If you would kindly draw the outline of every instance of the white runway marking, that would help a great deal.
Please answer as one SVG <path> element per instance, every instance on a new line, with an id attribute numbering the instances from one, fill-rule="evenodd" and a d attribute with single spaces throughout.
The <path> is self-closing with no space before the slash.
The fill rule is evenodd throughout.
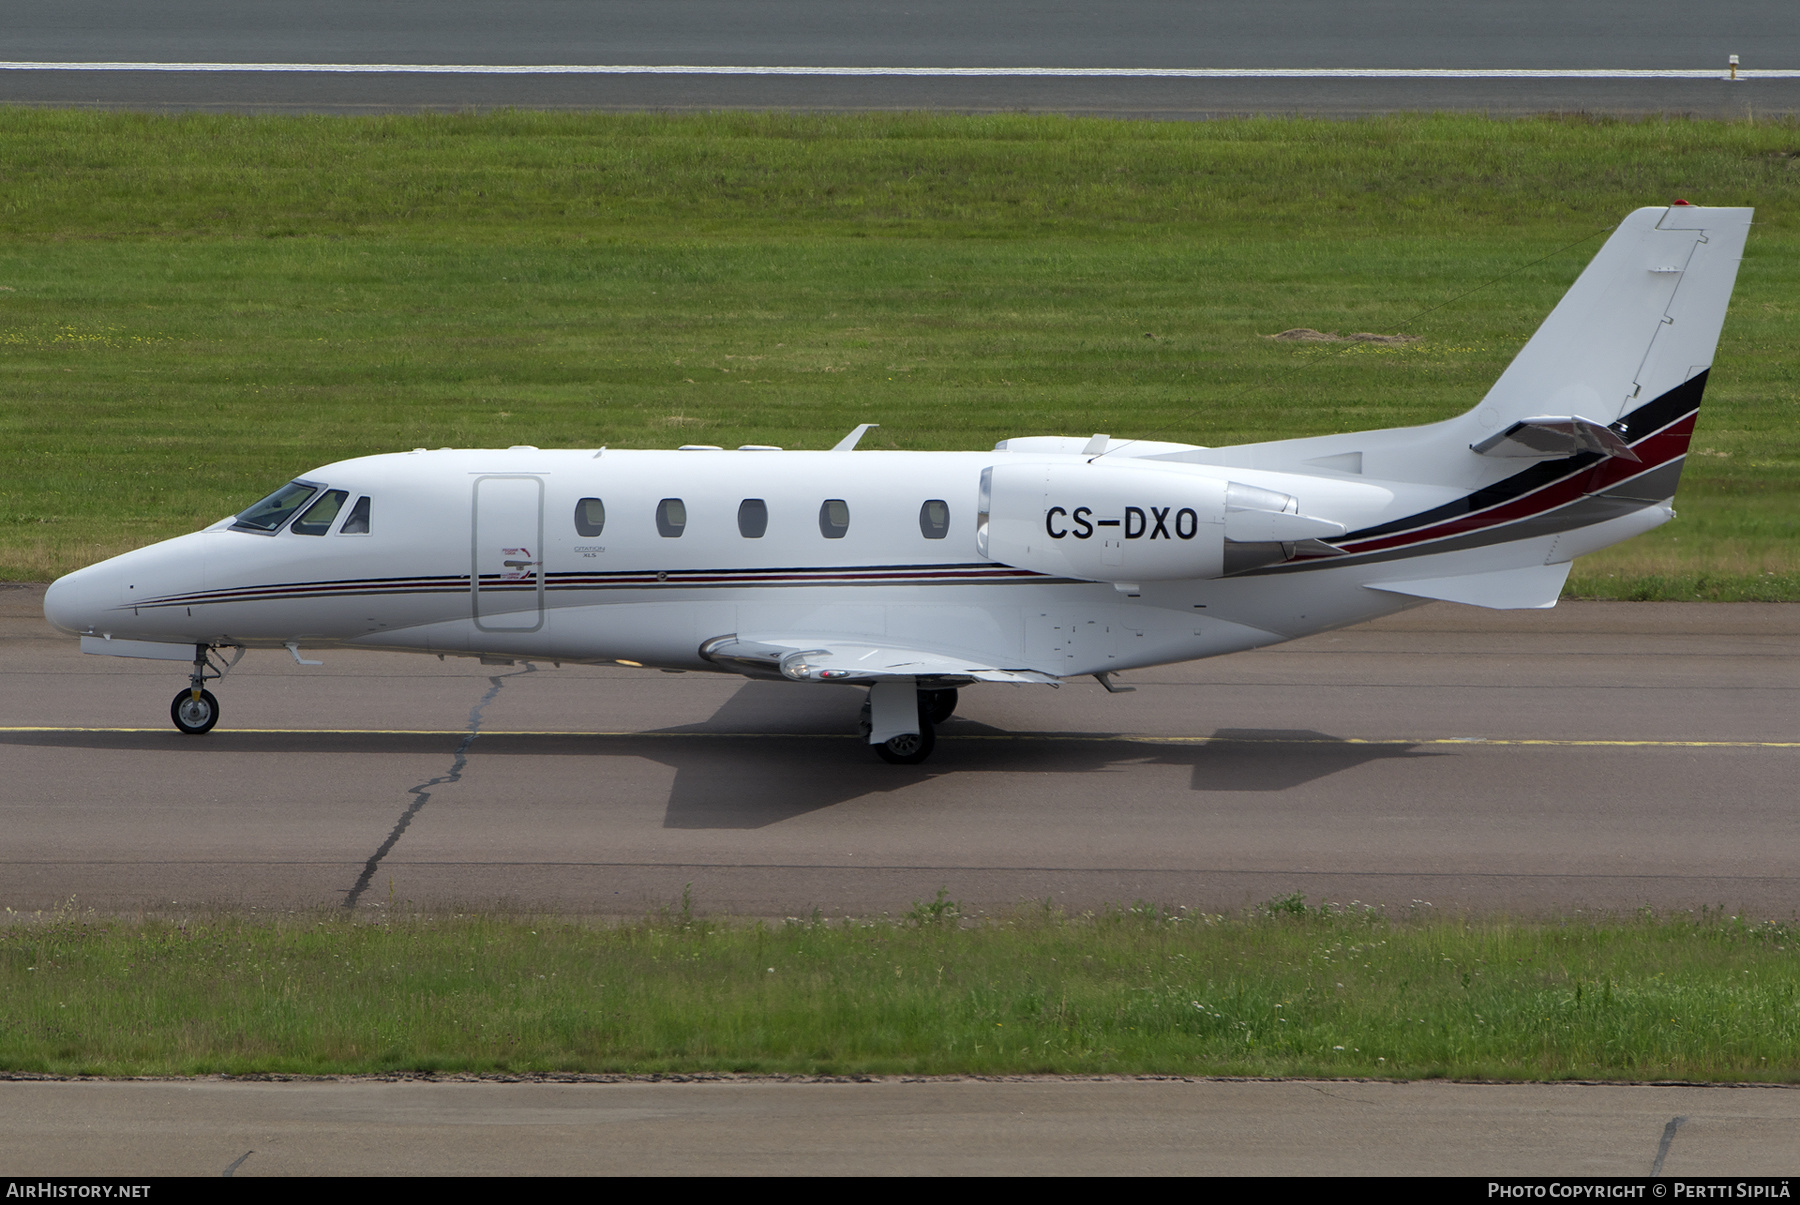
<path id="1" fill-rule="evenodd" d="M 0 61 L 0 70 L 18 71 L 331 73 L 340 74 L 547 75 L 631 75 L 1007 77 L 1085 78 L 1090 77 L 1224 79 L 1665 79 L 1728 80 L 1724 69 L 1530 68 L 1273 68 L 802 66 L 683 65 L 250 63 L 246 62 L 90 62 Z M 1800 69 L 1739 69 L 1736 80 L 1800 79 Z"/>

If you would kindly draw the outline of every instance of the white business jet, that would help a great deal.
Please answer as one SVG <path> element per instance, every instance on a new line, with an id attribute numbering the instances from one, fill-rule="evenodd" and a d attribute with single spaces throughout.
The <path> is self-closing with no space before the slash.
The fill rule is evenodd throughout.
<path id="1" fill-rule="evenodd" d="M 190 662 L 189 684 L 171 705 L 182 733 L 209 732 L 220 710 L 208 688 L 248 650 L 329 647 L 656 667 L 868 688 L 866 739 L 890 763 L 924 761 L 962 686 L 987 682 L 1051 684 L 1089 674 L 1114 691 L 1116 672 L 1260 647 L 1441 599 L 1499 609 L 1552 607 L 1574 559 L 1667 522 L 1753 212 L 1678 203 L 1630 214 L 1485 397 L 1464 415 L 1431 425 L 1215 448 L 1104 436 L 1009 438 L 989 452 L 857 452 L 862 426 L 829 451 L 693 447 L 673 451 L 425 449 L 339 461 L 306 473 L 230 519 L 72 573 L 48 588 L 45 616 L 90 653 Z"/>

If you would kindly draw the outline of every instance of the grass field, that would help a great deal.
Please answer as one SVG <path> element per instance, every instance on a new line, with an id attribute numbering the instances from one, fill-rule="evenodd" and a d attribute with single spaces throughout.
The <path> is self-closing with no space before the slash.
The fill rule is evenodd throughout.
<path id="1" fill-rule="evenodd" d="M 676 911 L 623 927 L 505 916 L 394 917 L 377 924 L 321 916 L 124 921 L 75 914 L 22 919 L 0 928 L 0 1071 L 62 1074 L 450 1072 L 1114 1073 L 1565 1079 L 1796 1080 L 1800 1075 L 1800 931 L 1723 916 L 1563 923 L 1382 917 L 1360 909 L 1316 909 L 1286 898 L 1237 919 L 1137 907 L 1073 919 L 1040 910 L 974 924 L 941 896 L 894 920 L 722 925 Z"/>
<path id="2" fill-rule="evenodd" d="M 216 520 L 308 468 L 346 456 L 422 445 L 667 446 L 687 442 L 825 447 L 858 421 L 881 422 L 864 447 L 979 448 L 1012 434 L 1108 432 L 1212 444 L 1428 421 L 1468 408 L 1483 392 L 1626 211 L 1673 198 L 1759 208 L 1673 525 L 1578 563 L 1569 590 L 1604 597 L 1800 599 L 1800 126 L 1690 122 L 1496 121 L 1460 116 L 1158 123 L 1036 117 L 471 115 L 380 118 L 157 116 L 0 108 L 0 578 L 35 580 Z M 1279 345 L 1258 337 L 1295 326 L 1422 335 L 1406 347 Z"/>

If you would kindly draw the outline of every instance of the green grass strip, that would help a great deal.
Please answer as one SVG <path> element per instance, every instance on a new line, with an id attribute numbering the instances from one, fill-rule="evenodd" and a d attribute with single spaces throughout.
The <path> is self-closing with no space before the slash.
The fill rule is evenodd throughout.
<path id="1" fill-rule="evenodd" d="M 1212 445 L 1433 421 L 1473 406 L 1626 212 L 1673 199 L 1759 209 L 1678 501 L 1678 522 L 1577 563 L 1570 593 L 1611 598 L 1800 599 L 1800 129 L 1791 124 L 1397 116 L 1357 121 L 1132 122 L 1038 116 L 470 114 L 356 118 L 0 111 L 0 578 L 36 580 L 215 521 L 291 477 L 337 458 L 422 446 L 668 447 L 688 442 L 826 447 L 857 422 L 880 422 L 863 447 L 982 448 L 1011 435 L 1107 432 Z M 1261 337 L 1294 327 L 1420 334 L 1406 346 L 1277 344 Z"/>
<path id="2" fill-rule="evenodd" d="M 74 914 L 20 918 L 0 932 L 0 1069 L 21 1073 L 102 1074 L 465 1072 L 1073 1073 L 1756 1081 L 1800 1080 L 1800 930 L 1721 914 L 1575 923 L 1385 917 L 1367 908 L 1310 909 L 1297 897 L 1273 901 L 1238 919 L 1138 906 L 1071 918 L 1043 909 L 974 922 L 941 894 L 895 920 L 721 923 L 676 910 L 624 925 L 496 915 L 393 916 L 377 924 L 336 916 L 123 921 Z"/>

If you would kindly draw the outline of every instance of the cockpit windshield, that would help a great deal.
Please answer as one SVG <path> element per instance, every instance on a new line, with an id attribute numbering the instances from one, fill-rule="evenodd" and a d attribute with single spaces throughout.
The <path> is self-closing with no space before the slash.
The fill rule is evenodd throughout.
<path id="1" fill-rule="evenodd" d="M 347 490 L 329 490 L 319 497 L 301 516 L 293 522 L 289 530 L 296 534 L 320 536 L 325 535 L 335 520 L 347 497 Z"/>
<path id="2" fill-rule="evenodd" d="M 237 515 L 232 529 L 274 533 L 319 490 L 319 486 L 297 481 L 288 484 Z"/>

